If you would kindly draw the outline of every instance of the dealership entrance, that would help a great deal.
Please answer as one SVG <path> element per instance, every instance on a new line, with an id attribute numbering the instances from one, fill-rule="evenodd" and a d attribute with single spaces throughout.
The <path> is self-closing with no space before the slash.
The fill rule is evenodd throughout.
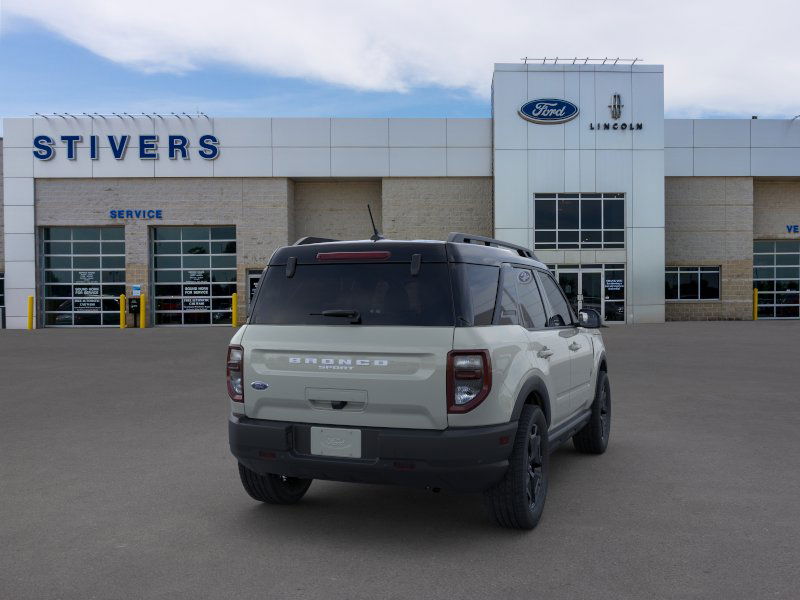
<path id="1" fill-rule="evenodd" d="M 625 264 L 585 264 L 583 265 L 549 265 L 550 269 L 556 274 L 558 281 L 574 310 L 589 308 L 596 310 L 601 314 L 604 322 L 625 322 Z"/>

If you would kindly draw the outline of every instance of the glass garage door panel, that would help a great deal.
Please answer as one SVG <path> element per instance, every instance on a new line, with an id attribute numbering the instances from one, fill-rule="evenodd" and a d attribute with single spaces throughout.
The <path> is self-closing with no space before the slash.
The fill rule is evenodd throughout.
<path id="1" fill-rule="evenodd" d="M 234 226 L 207 227 L 192 226 L 188 227 L 158 227 L 153 229 L 152 252 L 153 293 L 155 321 L 156 325 L 231 325 L 231 296 L 236 290 L 236 234 Z"/>
<path id="2" fill-rule="evenodd" d="M 124 231 L 123 227 L 51 227 L 42 229 L 40 252 L 44 316 L 44 325 L 52 327 L 109 326 L 119 326 L 119 296 L 125 292 L 125 254 Z"/>
<path id="3" fill-rule="evenodd" d="M 758 319 L 800 319 L 800 241 L 786 240 L 764 241 L 754 241 L 753 270 L 754 287 L 758 289 Z"/>

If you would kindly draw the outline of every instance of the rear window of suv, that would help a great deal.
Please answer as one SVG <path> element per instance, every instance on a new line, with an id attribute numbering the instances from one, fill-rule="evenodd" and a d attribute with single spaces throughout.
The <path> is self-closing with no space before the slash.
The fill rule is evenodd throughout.
<path id="1" fill-rule="evenodd" d="M 448 264 L 442 263 L 423 263 L 418 273 L 412 276 L 410 263 L 354 263 L 342 264 L 304 265 L 298 264 L 292 277 L 287 277 L 285 266 L 273 266 L 268 269 L 259 290 L 250 319 L 250 324 L 279 325 L 351 325 L 352 319 L 319 314 L 325 311 L 357 311 L 362 325 L 435 326 L 453 326 L 455 322 Z"/>

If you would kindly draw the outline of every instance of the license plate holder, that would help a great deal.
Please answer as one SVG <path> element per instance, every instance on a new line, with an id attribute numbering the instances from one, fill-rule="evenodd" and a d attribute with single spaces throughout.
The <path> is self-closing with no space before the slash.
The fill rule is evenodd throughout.
<path id="1" fill-rule="evenodd" d="M 361 429 L 350 429 L 312 426 L 310 434 L 310 450 L 312 455 L 351 458 L 362 458 L 361 441 Z"/>

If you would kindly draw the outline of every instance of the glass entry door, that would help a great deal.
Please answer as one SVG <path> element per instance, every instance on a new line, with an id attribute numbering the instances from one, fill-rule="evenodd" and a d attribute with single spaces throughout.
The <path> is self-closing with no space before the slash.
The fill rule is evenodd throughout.
<path id="1" fill-rule="evenodd" d="M 604 317 L 602 297 L 602 270 L 566 270 L 558 269 L 558 276 L 559 283 L 572 306 L 576 312 L 583 308 L 591 308 L 596 310 Z"/>

